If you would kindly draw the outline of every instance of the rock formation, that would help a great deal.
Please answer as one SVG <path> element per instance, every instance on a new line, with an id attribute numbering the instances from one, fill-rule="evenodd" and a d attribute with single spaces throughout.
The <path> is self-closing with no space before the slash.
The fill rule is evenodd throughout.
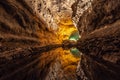
<path id="1" fill-rule="evenodd" d="M 81 39 L 78 42 L 78 47 L 79 49 L 83 54 L 82 58 L 81 56 L 81 61 L 78 70 L 78 75 L 80 80 L 120 80 L 120 71 L 119 73 L 120 67 L 120 43 L 119 45 L 120 39 L 120 26 L 119 22 L 120 14 L 119 15 L 120 9 L 119 11 L 120 5 L 120 1 L 118 0 L 111 1 L 109 0 L 93 0 L 92 2 L 92 6 L 87 9 L 80 17 L 77 17 L 79 21 L 76 23 L 78 23 L 77 26 L 79 31 L 81 35 Z"/>
<path id="2" fill-rule="evenodd" d="M 43 19 L 34 14 L 33 11 L 25 1 L 17 0 L 3 0 L 1 1 L 0 2 L 0 68 L 0 80 L 29 80 L 33 79 L 38 80 L 37 76 L 38 72 L 35 71 L 39 69 L 36 67 L 35 69 L 31 68 L 37 65 L 34 64 L 38 63 L 39 59 L 38 58 L 40 54 L 41 54 L 41 52 L 49 50 L 52 48 L 53 50 L 52 45 L 50 44 L 55 44 L 55 43 L 59 44 L 59 40 L 57 39 L 57 35 L 52 32 L 48 30 L 46 23 Z M 51 45 L 50 47 L 44 45 Z M 46 46 L 44 47 L 39 47 L 41 46 Z M 58 46 L 53 46 L 53 47 L 57 47 Z M 35 55 L 38 54 L 39 54 L 39 55 Z M 48 38 L 50 39 L 47 39 Z"/>
<path id="3" fill-rule="evenodd" d="M 0 80 L 120 80 L 120 26 L 120 19 L 119 21 L 120 15 L 120 0 L 0 0 Z M 76 30 L 78 30 L 81 37 L 77 42 L 68 40 L 70 35 Z M 69 48 L 75 46 L 82 52 L 82 56 L 79 58 L 71 54 Z"/>
<path id="4" fill-rule="evenodd" d="M 79 58 L 75 58 L 69 51 L 67 52 L 62 49 L 59 49 L 54 51 L 48 52 L 48 51 L 52 49 L 53 50 L 58 47 L 62 46 L 61 44 L 62 38 L 60 41 L 58 34 L 56 34 L 53 30 L 49 29 L 48 25 L 44 18 L 34 13 L 35 12 L 27 1 L 30 1 L 28 0 L 3 0 L 1 1 L 0 2 L 0 80 L 47 80 L 60 79 L 58 80 L 65 79 L 76 79 L 75 71 L 76 69 L 77 63 L 79 60 Z M 73 25 L 73 24 L 71 25 L 75 28 Z M 70 35 L 70 34 L 71 33 L 67 34 Z"/>
<path id="5" fill-rule="evenodd" d="M 72 12 L 71 5 L 72 7 L 72 4 L 76 1 L 74 0 L 25 0 L 30 6 L 33 10 L 35 14 L 36 14 L 42 17 L 46 21 L 47 25 L 47 27 L 51 30 L 55 30 L 55 32 L 58 28 L 57 22 L 58 23 L 59 22 L 59 18 L 62 17 L 63 17 L 63 15 L 67 13 L 68 15 L 66 16 L 71 16 Z"/>

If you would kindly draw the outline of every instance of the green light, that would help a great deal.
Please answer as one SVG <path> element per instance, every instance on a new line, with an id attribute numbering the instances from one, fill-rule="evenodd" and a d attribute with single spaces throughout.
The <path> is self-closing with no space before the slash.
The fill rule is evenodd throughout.
<path id="1" fill-rule="evenodd" d="M 74 31 L 69 38 L 69 40 L 75 40 L 76 41 L 80 38 L 79 35 L 78 31 Z"/>
<path id="2" fill-rule="evenodd" d="M 80 57 L 80 51 L 76 48 L 71 48 L 70 51 L 75 57 Z"/>
<path id="3" fill-rule="evenodd" d="M 69 40 L 72 40 L 76 41 L 76 39 L 74 38 L 69 38 Z"/>

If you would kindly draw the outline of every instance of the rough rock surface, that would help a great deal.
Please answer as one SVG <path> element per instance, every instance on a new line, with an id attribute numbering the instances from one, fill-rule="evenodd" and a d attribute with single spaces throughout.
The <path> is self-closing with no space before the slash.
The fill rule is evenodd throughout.
<path id="1" fill-rule="evenodd" d="M 24 0 L 1 0 L 0 3 L 0 80 L 38 80 L 37 75 L 38 68 L 34 68 L 38 63 L 39 59 L 38 59 L 41 52 L 46 51 L 51 49 L 51 48 L 59 46 L 60 45 L 53 45 L 53 47 L 52 46 L 51 44 L 59 43 L 59 41 L 57 38 L 56 34 L 48 30 L 45 21 L 41 18 L 40 17 L 38 18 L 33 12 L 33 11 L 27 4 Z M 51 45 L 50 47 L 44 45 Z M 41 46 L 46 46 L 44 47 L 39 47 Z"/>
<path id="2" fill-rule="evenodd" d="M 78 79 L 81 80 L 120 80 L 120 59 L 120 19 L 120 0 L 93 0 L 92 5 L 92 6 L 87 9 L 82 15 L 81 17 L 78 17 L 79 19 L 77 26 L 81 35 L 81 40 L 78 41 L 78 47 L 79 49 L 83 54 L 82 58 L 77 71 Z"/>
<path id="3" fill-rule="evenodd" d="M 47 24 L 42 17 L 42 16 L 35 15 L 33 10 L 28 3 L 26 3 L 27 0 L 26 1 L 22 0 L 0 0 L 0 80 L 57 80 L 74 80 L 77 78 L 76 75 L 76 67 L 79 60 L 79 58 L 75 58 L 70 52 L 64 52 L 64 50 L 62 49 L 56 50 L 54 51 L 54 49 L 61 46 L 63 45 L 59 45 L 60 41 L 59 43 L 58 35 L 54 33 L 48 29 Z M 49 52 L 48 51 L 52 49 L 53 51 Z M 43 46 L 45 47 L 40 47 Z"/>
<path id="4" fill-rule="evenodd" d="M 78 28 L 80 35 L 81 33 L 81 38 L 78 42 L 77 46 L 79 50 L 83 53 L 81 60 L 77 69 L 77 77 L 76 77 L 75 73 L 76 67 L 78 60 L 68 53 L 61 50 L 62 49 L 49 52 L 44 52 L 62 46 L 60 45 L 50 45 L 55 43 L 59 43 L 58 35 L 52 32 L 50 28 L 53 25 L 55 25 L 52 18 L 53 18 L 51 11 L 54 10 L 59 12 L 60 10 L 65 9 L 66 13 L 68 12 L 62 5 L 66 0 L 39 0 L 26 0 L 0 0 L 0 80 L 57 80 L 75 80 L 78 76 L 78 80 L 120 80 L 120 43 L 120 19 L 119 21 L 120 15 L 120 0 L 93 0 L 91 4 L 91 0 L 76 0 L 75 4 L 72 6 L 73 10 L 73 18 Z M 67 5 L 66 4 L 63 6 L 68 6 L 69 1 L 71 5 L 73 0 L 67 0 L 68 1 Z M 51 1 L 55 2 L 53 6 Z M 57 6 L 57 2 L 60 2 Z M 54 29 L 58 28 L 54 26 Z M 60 14 L 60 16 L 62 15 L 64 14 Z M 49 46 L 45 46 L 46 44 Z M 39 47 L 43 46 L 45 47 Z M 50 20 L 50 25 L 49 23 Z"/>
<path id="5" fill-rule="evenodd" d="M 72 4 L 76 1 L 74 0 L 25 0 L 30 6 L 30 8 L 31 6 L 35 14 L 39 15 L 37 16 L 42 16 L 45 21 L 46 21 L 48 29 L 56 31 L 58 29 L 58 25 L 57 22 L 59 22 L 59 18 L 63 16 L 65 12 L 65 15 L 67 12 L 68 16 L 71 16 L 72 12 L 71 8 Z"/>
<path id="6" fill-rule="evenodd" d="M 35 14 L 34 16 L 33 10 L 23 1 L 17 0 L 9 1 L 11 0 L 6 0 L 4 1 L 0 1 L 0 43 L 1 41 L 0 46 L 8 46 L 8 45 L 14 43 L 12 42 L 16 42 L 11 46 L 16 45 L 15 48 L 17 45 L 17 47 L 23 44 L 30 45 L 38 45 L 40 44 L 41 46 L 47 43 L 51 44 L 52 42 L 52 44 L 59 41 L 57 39 L 56 37 L 55 39 L 56 35 L 55 34 L 51 32 L 47 29 L 45 21 L 41 18 L 38 18 Z M 46 39 L 46 37 L 48 37 L 49 35 L 49 38 L 54 39 L 50 41 L 50 39 Z M 48 34 L 48 35 L 45 34 L 49 33 Z M 22 37 L 19 37 L 20 36 Z M 6 43 L 7 41 L 7 44 Z"/>
<path id="7" fill-rule="evenodd" d="M 78 26 L 80 25 L 78 25 L 80 16 L 82 16 L 82 15 L 84 12 L 85 11 L 90 7 L 91 7 L 91 2 L 94 0 L 76 0 L 71 7 L 72 9 L 73 14 L 72 12 L 72 18 L 76 26 Z"/>

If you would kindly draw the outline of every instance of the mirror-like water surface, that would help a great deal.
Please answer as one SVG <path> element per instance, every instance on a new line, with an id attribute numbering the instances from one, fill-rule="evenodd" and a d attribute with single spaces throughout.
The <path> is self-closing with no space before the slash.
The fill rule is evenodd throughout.
<path id="1" fill-rule="evenodd" d="M 76 70 L 78 63 L 80 59 L 80 53 L 78 49 L 74 48 L 68 49 L 70 50 L 65 50 L 62 48 L 57 48 L 57 49 L 49 51 L 50 52 L 46 52 L 42 53 L 41 57 L 40 55 L 40 59 L 39 66 L 37 67 L 42 67 L 39 69 L 43 71 L 44 72 L 45 72 L 47 68 L 48 72 L 47 75 L 43 73 L 43 74 L 47 76 L 45 80 L 54 80 L 55 77 L 57 80 L 76 80 Z M 49 67 L 46 65 L 49 64 Z"/>

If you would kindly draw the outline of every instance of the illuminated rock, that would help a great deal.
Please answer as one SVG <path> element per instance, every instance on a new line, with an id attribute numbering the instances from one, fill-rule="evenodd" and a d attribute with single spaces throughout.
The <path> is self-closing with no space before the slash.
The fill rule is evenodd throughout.
<path id="1" fill-rule="evenodd" d="M 80 17 L 77 17 L 78 21 L 77 20 L 77 25 L 81 38 L 78 42 L 78 48 L 83 54 L 81 58 L 80 64 L 79 64 L 77 72 L 78 78 L 81 80 L 120 80 L 120 71 L 119 73 L 120 67 L 120 57 L 119 59 L 120 53 L 120 49 L 119 45 L 120 39 L 120 8 L 120 1 L 118 0 L 111 1 L 109 0 L 93 0 L 92 2 L 92 6 L 87 9 Z M 75 10 L 75 4 L 77 8 L 78 7 L 80 7 L 76 4 L 75 3 L 74 8 Z M 74 15 L 77 16 L 77 13 Z M 82 0 L 77 0 L 80 1 Z M 115 4 L 117 5 L 114 5 Z"/>
<path id="2" fill-rule="evenodd" d="M 56 17 L 61 17 L 61 12 L 66 11 L 68 11 L 72 16 L 71 12 L 72 14 L 72 9 L 71 8 L 72 4 L 76 1 L 72 0 L 25 0 L 28 4 L 29 2 L 30 7 L 32 7 L 32 8 L 36 15 L 37 13 L 38 16 L 42 16 L 42 17 L 47 23 L 49 29 L 52 30 L 57 30 L 58 26 L 56 23 Z M 63 15 L 65 14 L 63 13 L 62 13 Z"/>

